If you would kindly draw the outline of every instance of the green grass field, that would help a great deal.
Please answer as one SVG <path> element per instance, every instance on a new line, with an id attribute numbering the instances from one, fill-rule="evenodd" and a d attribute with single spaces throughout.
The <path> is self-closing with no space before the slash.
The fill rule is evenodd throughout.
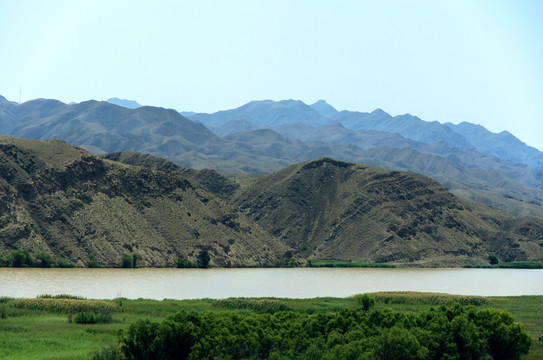
<path id="1" fill-rule="evenodd" d="M 160 301 L 140 299 L 136 300 L 118 299 L 108 301 L 113 309 L 113 322 L 106 324 L 84 325 L 68 322 L 68 311 L 53 305 L 49 308 L 37 308 L 26 301 L 4 298 L 0 298 L 0 359 L 90 359 L 98 350 L 116 343 L 119 330 L 126 329 L 134 320 L 147 318 L 153 321 L 159 321 L 171 314 L 183 309 L 191 309 L 201 311 L 217 311 L 270 312 L 281 310 L 290 310 L 311 313 L 337 311 L 344 308 L 355 309 L 359 306 L 353 298 L 276 299 L 239 299 L 216 300 L 211 299 L 191 300 L 164 300 Z M 401 311 L 410 312 L 425 310 L 437 305 L 458 302 L 465 305 L 473 304 L 478 308 L 491 307 L 510 311 L 516 320 L 524 326 L 533 338 L 531 352 L 522 359 L 543 359 L 543 341 L 538 341 L 543 334 L 543 296 L 492 297 L 457 296 L 442 294 L 401 292 L 371 294 L 376 298 L 376 308 L 390 308 Z M 95 301 L 81 306 L 96 306 Z"/>

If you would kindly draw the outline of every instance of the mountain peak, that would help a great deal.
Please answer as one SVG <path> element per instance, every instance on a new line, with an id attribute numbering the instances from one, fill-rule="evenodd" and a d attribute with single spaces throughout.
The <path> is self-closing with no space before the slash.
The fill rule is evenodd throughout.
<path id="1" fill-rule="evenodd" d="M 338 113 L 338 111 L 324 100 L 320 100 L 316 102 L 309 106 L 318 112 L 323 116 L 327 117 L 331 117 Z"/>
<path id="2" fill-rule="evenodd" d="M 391 115 L 386 112 L 380 108 L 378 108 L 371 112 L 372 115 L 377 115 L 390 117 Z"/>
<path id="3" fill-rule="evenodd" d="M 324 166 L 328 166 L 329 165 L 336 168 L 345 168 L 353 166 L 355 164 L 349 162 L 336 160 L 330 157 L 326 156 L 325 156 L 318 159 L 309 161 L 305 163 L 304 162 L 303 168 L 304 170 L 320 168 Z"/>
<path id="4" fill-rule="evenodd" d="M 107 102 L 116 105 L 131 109 L 135 109 L 140 107 L 143 105 L 141 105 L 135 101 L 131 100 L 123 99 L 121 99 L 115 97 L 108 99 Z"/>
<path id="5" fill-rule="evenodd" d="M 0 95 L 0 104 L 7 103 L 9 103 L 9 101 L 4 97 Z"/>

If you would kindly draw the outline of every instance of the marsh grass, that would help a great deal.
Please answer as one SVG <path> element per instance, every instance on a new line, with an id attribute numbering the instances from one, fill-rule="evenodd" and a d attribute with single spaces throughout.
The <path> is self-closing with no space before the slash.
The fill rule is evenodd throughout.
<path id="1" fill-rule="evenodd" d="M 0 319 L 0 359 L 27 359 L 31 360 L 54 359 L 90 359 L 94 354 L 96 359 L 105 358 L 107 352 L 114 351 L 117 342 L 119 330 L 126 330 L 130 324 L 137 320 L 144 319 L 159 321 L 183 309 L 211 312 L 238 311 L 247 312 L 256 311 L 241 305 L 242 309 L 232 309 L 216 305 L 224 300 L 207 299 L 189 300 L 157 300 L 141 299 L 133 300 L 122 298 L 97 302 L 110 304 L 113 322 L 106 324 L 81 325 L 73 323 L 68 323 L 65 312 L 57 312 L 57 306 L 41 307 L 15 305 L 21 303 L 21 299 L 0 298 L 0 302 L 5 307 L 6 319 Z M 462 301 L 474 303 L 473 298 L 482 305 L 474 305 L 478 308 L 491 307 L 506 310 L 512 313 L 516 321 L 520 322 L 530 334 L 533 340 L 530 352 L 523 360 L 543 359 L 543 341 L 539 341 L 539 337 L 543 335 L 543 296 L 497 297 L 477 297 L 427 293 L 399 292 L 370 293 L 376 300 L 375 309 L 389 308 L 405 312 L 426 310 L 438 303 L 443 304 Z M 243 299 L 227 299 L 233 304 L 247 302 L 265 307 L 277 302 L 286 305 L 289 310 L 306 313 L 317 313 L 360 308 L 354 297 L 344 298 L 323 297 L 310 299 L 257 298 Z M 50 299 L 59 301 L 96 302 L 94 300 Z M 34 301 L 39 299 L 25 299 Z"/>
<path id="2" fill-rule="evenodd" d="M 259 313 L 274 313 L 279 311 L 283 311 L 292 310 L 292 308 L 287 305 L 283 302 L 279 300 L 275 299 L 257 299 L 235 298 L 231 298 L 229 299 L 217 300 L 214 305 L 218 307 L 233 310 L 250 310 Z"/>
<path id="3" fill-rule="evenodd" d="M 38 295 L 37 298 L 57 299 L 64 299 L 81 300 L 85 300 L 85 298 L 84 297 L 66 294 L 50 295 L 52 294 L 40 294 L 42 295 Z"/>
<path id="4" fill-rule="evenodd" d="M 110 301 L 88 300 L 57 298 L 37 298 L 33 299 L 17 299 L 12 301 L 11 305 L 16 308 L 31 310 L 40 310 L 57 313 L 67 313 L 94 312 L 110 314 L 116 307 L 116 303 Z"/>
<path id="5" fill-rule="evenodd" d="M 414 305 L 418 304 L 423 305 L 446 305 L 454 303 L 458 303 L 461 305 L 469 305 L 480 306 L 488 304 L 488 298 L 478 296 L 454 295 L 439 293 L 434 293 L 412 292 L 407 291 L 405 292 L 379 292 L 371 294 L 379 304 L 387 305 L 396 304 L 405 304 Z"/>

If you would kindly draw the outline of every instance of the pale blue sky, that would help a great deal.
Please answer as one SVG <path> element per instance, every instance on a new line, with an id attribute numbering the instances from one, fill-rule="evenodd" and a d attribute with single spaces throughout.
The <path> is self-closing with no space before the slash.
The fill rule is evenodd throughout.
<path id="1" fill-rule="evenodd" d="M 393 115 L 409 113 L 428 121 L 459 123 L 465 121 L 481 124 L 493 132 L 508 130 L 531 146 L 543 148 L 543 0 L 364 1 L 296 1 L 292 0 L 210 1 L 57 1 L 0 0 L 0 95 L 17 102 L 22 87 L 22 101 L 38 98 L 54 98 L 66 102 L 115 97 L 135 100 L 141 103 L 187 111 L 208 112 L 237 107 L 251 100 L 299 99 L 309 104 L 323 98 L 340 110 L 371 111 L 379 107 Z"/>

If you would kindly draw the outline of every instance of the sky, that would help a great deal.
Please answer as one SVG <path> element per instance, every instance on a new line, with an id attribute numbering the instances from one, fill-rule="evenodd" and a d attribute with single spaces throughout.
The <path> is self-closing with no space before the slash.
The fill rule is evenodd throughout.
<path id="1" fill-rule="evenodd" d="M 543 151 L 543 0 L 414 0 L 410 1 L 282 0 L 115 1 L 1 0 L 0 5 L 0 95 L 12 101 L 52 98 L 68 103 L 92 99 L 103 100 L 113 97 L 134 100 L 141 104 L 171 108 L 181 111 L 210 112 L 238 107 L 252 100 L 271 100 L 297 99 L 309 104 L 322 98 L 338 109 L 367 112 L 380 108 L 393 115 L 409 113 L 427 121 L 459 123 L 465 121 L 482 125 L 492 132 L 507 130 L 529 145 Z"/>

